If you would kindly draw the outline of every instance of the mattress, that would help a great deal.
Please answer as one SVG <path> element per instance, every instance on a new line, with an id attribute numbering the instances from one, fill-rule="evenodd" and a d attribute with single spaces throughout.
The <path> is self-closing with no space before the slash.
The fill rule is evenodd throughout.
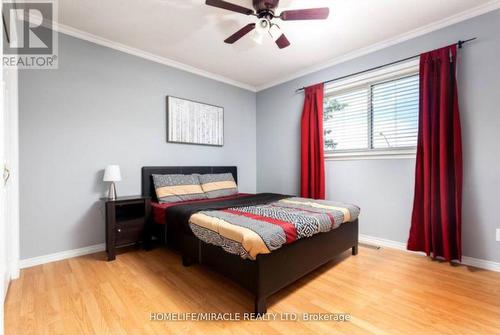
<path id="1" fill-rule="evenodd" d="M 360 212 L 359 207 L 351 204 L 321 200 L 316 200 L 269 193 L 255 195 L 241 194 L 232 197 L 180 203 L 168 206 L 163 206 L 163 216 L 162 222 L 174 225 L 185 233 L 194 235 L 201 240 L 207 243 L 219 246 L 229 253 L 235 254 L 247 259 L 254 259 L 260 254 L 267 254 L 297 240 L 333 230 L 345 223 L 357 220 Z"/>

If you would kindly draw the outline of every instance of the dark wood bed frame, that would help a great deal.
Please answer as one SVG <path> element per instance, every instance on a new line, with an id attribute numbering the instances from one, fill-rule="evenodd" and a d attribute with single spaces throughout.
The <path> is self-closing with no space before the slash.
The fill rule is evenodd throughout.
<path id="1" fill-rule="evenodd" d="M 255 313 L 260 315 L 266 313 L 268 297 L 331 260 L 348 249 L 352 249 L 352 254 L 356 255 L 358 251 L 358 220 L 343 225 L 327 233 L 320 233 L 309 238 L 301 239 L 291 244 L 286 245 L 270 254 L 258 255 L 255 261 L 243 259 L 239 256 L 225 252 L 222 248 L 203 242 L 193 235 L 189 235 L 181 231 L 165 227 L 168 231 L 165 240 L 166 244 L 179 249 L 182 255 L 183 265 L 188 266 L 194 262 L 205 265 L 231 279 L 253 293 L 255 297 Z M 156 202 L 156 196 L 152 180 L 152 174 L 232 173 L 237 182 L 237 167 L 220 166 L 208 167 L 142 167 L 142 196 L 150 196 Z"/>

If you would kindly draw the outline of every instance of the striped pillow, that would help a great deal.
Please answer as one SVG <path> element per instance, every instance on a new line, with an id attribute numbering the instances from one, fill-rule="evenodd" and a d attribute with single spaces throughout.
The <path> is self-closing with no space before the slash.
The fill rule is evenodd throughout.
<path id="1" fill-rule="evenodd" d="M 157 198 L 160 203 L 169 203 L 189 200 L 206 199 L 207 197 L 201 187 L 199 177 L 196 175 L 184 175 L 180 174 L 160 175 L 153 174 L 152 175 Z"/>
<path id="2" fill-rule="evenodd" d="M 199 176 L 201 186 L 208 198 L 214 198 L 228 196 L 238 193 L 238 189 L 233 177 L 231 173 L 224 173 L 222 174 L 207 174 Z"/>

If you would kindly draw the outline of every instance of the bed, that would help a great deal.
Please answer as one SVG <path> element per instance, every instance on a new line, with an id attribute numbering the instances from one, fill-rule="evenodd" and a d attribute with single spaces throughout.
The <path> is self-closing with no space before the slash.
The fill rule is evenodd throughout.
<path id="1" fill-rule="evenodd" d="M 332 230 L 297 240 L 292 243 L 285 244 L 269 253 L 263 253 L 244 259 L 240 255 L 227 252 L 220 246 L 205 242 L 196 236 L 189 227 L 189 222 L 196 213 L 210 213 L 214 210 L 221 210 L 250 205 L 260 205 L 282 200 L 290 199 L 290 197 L 274 194 L 261 194 L 257 195 L 243 194 L 238 194 L 231 197 L 175 204 L 164 206 L 166 224 L 157 224 L 151 223 L 150 230 L 161 237 L 162 241 L 168 246 L 179 250 L 182 256 L 182 261 L 185 266 L 198 263 L 208 267 L 224 275 L 248 290 L 254 295 L 254 312 L 259 315 L 267 313 L 267 298 L 273 294 L 326 263 L 345 251 L 351 249 L 354 256 L 358 251 L 358 219 L 343 223 Z M 152 178 L 152 174 L 198 174 L 231 173 L 237 183 L 237 168 L 233 166 L 201 166 L 197 167 L 142 167 L 142 196 L 151 196 L 153 203 L 157 200 Z M 157 207 L 155 216 L 162 209 Z"/>

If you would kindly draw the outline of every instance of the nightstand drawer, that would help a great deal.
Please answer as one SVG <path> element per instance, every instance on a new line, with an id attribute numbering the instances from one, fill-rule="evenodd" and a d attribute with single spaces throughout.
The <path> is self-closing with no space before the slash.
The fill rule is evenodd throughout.
<path id="1" fill-rule="evenodd" d="M 139 229 L 143 229 L 143 228 L 145 224 L 145 219 L 143 218 L 138 218 L 136 219 L 124 220 L 116 222 L 116 227 L 118 228 L 122 228 L 130 230 L 135 228 Z"/>
<path id="2" fill-rule="evenodd" d="M 145 224 L 144 219 L 136 219 L 117 223 L 116 227 L 115 244 L 116 246 L 133 243 L 142 240 L 144 229 Z"/>

